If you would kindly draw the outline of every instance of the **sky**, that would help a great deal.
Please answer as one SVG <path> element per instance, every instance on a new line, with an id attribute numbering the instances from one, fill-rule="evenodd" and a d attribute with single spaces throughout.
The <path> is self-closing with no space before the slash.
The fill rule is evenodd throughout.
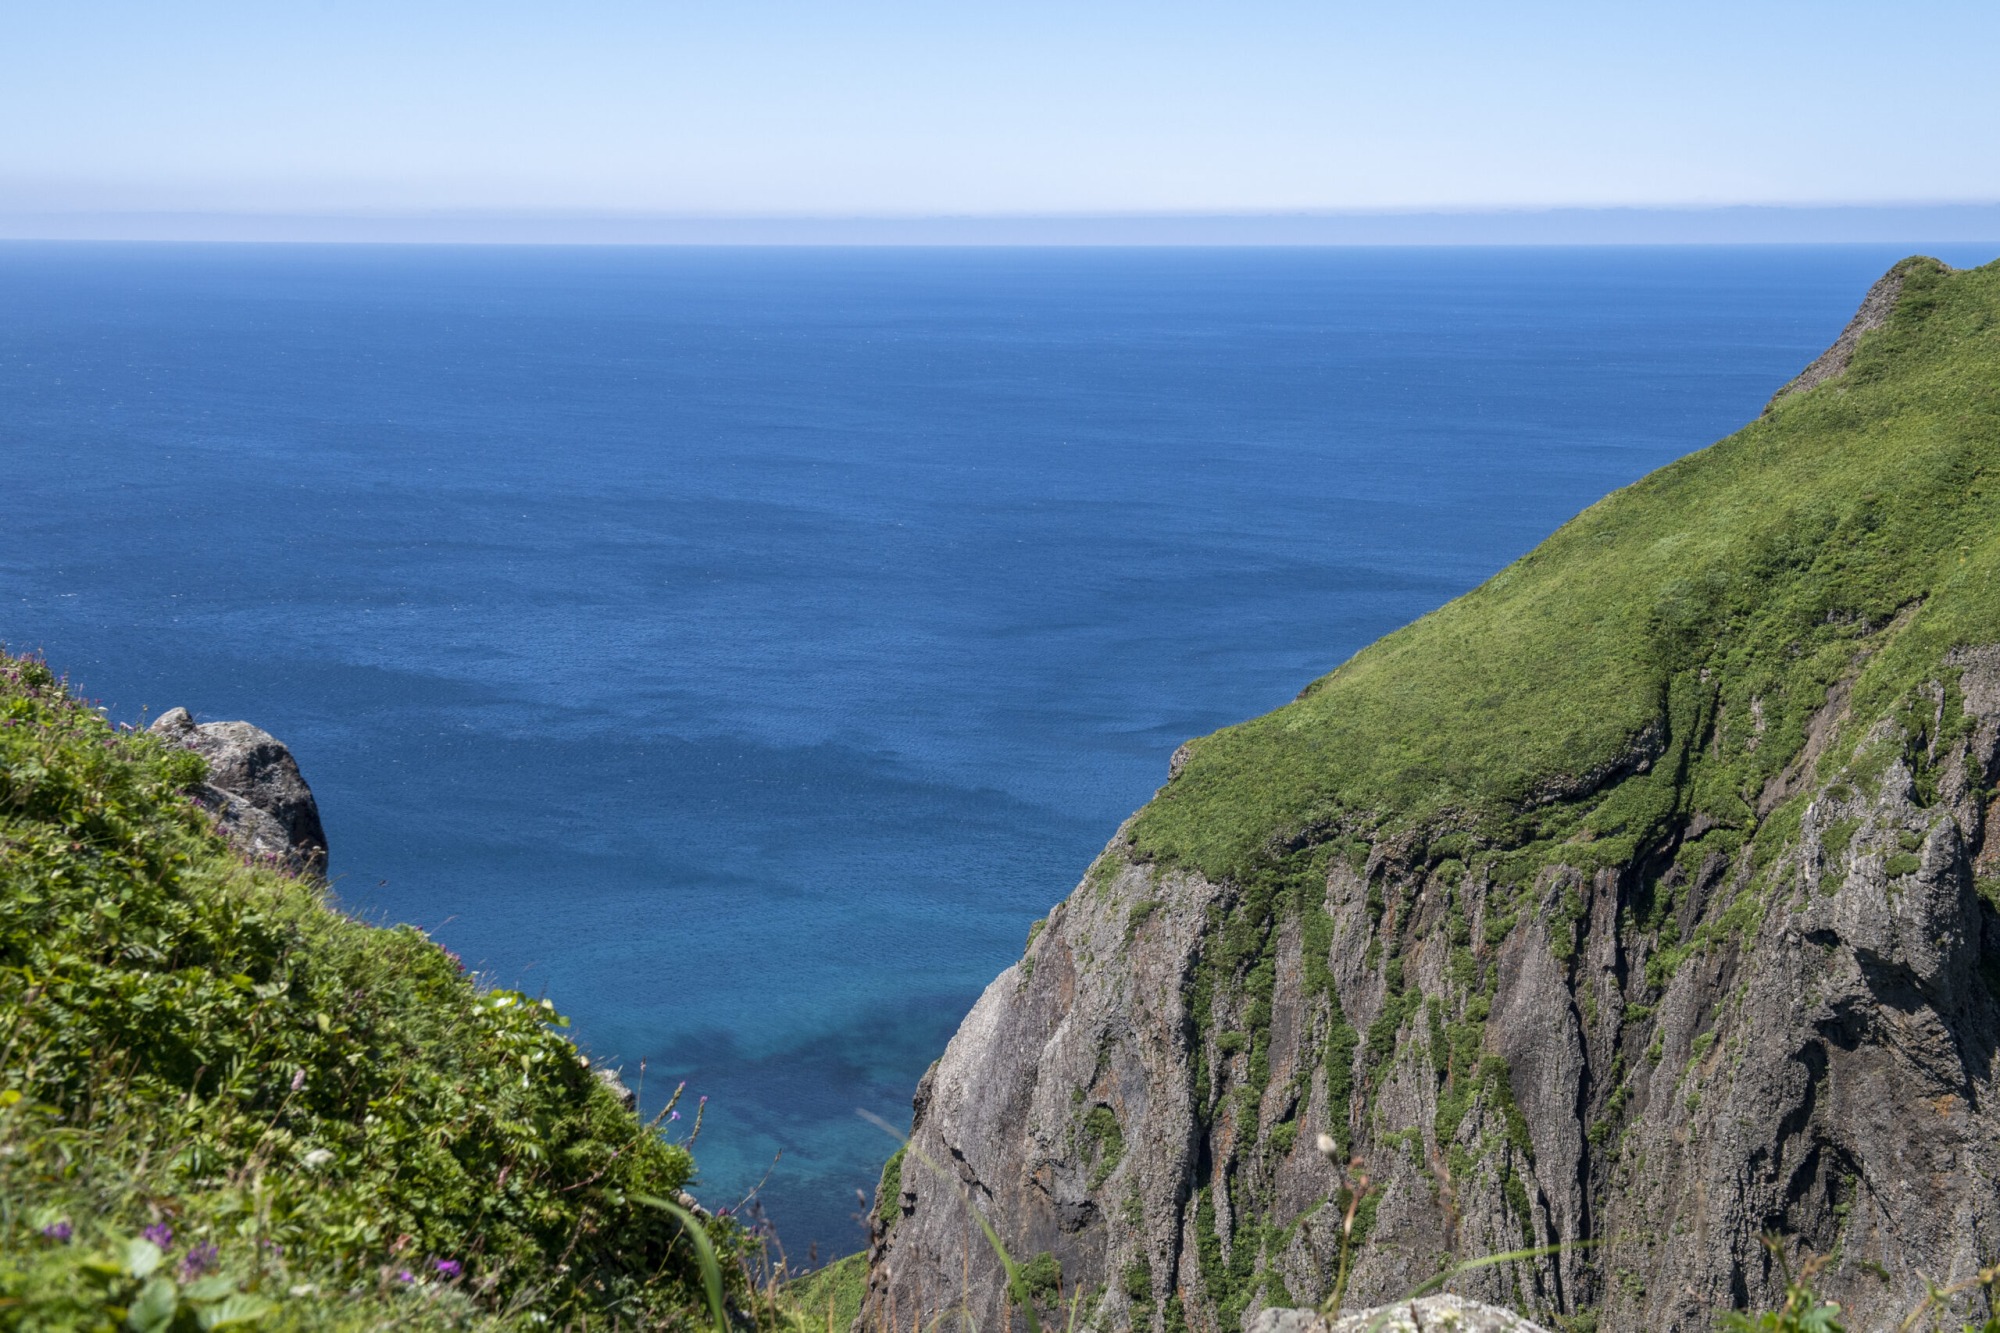
<path id="1" fill-rule="evenodd" d="M 581 215 L 838 216 L 1403 211 L 2000 201 L 2000 5 L 1988 0 L 1511 3 L 1043 0 L 976 3 L 611 0 L 175 0 L 0 3 L 0 213 L 558 212 Z"/>

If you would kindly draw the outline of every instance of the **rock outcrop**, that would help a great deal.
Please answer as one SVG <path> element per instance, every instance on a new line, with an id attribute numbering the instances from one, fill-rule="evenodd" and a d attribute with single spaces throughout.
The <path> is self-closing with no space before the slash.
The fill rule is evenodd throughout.
<path id="1" fill-rule="evenodd" d="M 1867 294 L 1856 313 L 1833 344 L 1794 378 L 1777 391 L 1765 409 L 1767 414 L 1785 397 L 1804 392 L 1841 375 L 1846 371 L 1863 336 L 1886 325 L 1902 294 L 1906 278 L 1913 265 L 1936 261 L 1911 260 L 1898 264 L 1877 281 Z"/>
<path id="2" fill-rule="evenodd" d="M 267 732 L 245 721 L 196 723 L 186 708 L 174 708 L 158 717 L 148 729 L 152 734 L 201 754 L 208 761 L 208 777 L 195 794 L 217 816 L 231 839 L 249 855 L 268 859 L 302 874 L 325 875 L 327 864 L 326 840 L 315 800 L 287 746 Z"/>
<path id="3" fill-rule="evenodd" d="M 1847 350 L 1874 389 L 1800 395 L 1740 435 L 1600 504 L 1484 588 L 1361 654 L 1272 717 L 1183 746 L 1163 787 L 983 995 L 917 1091 L 910 1149 L 879 1198 L 864 1327 L 958 1314 L 1000 1328 L 1021 1299 L 1101 1328 L 1275 1330 L 1331 1290 L 1352 1208 L 1351 1306 L 1392 1304 L 1442 1271 L 1510 1250 L 1528 1257 L 1459 1271 L 1451 1290 L 1558 1326 L 1708 1332 L 1722 1310 L 1777 1304 L 1786 1261 L 1824 1255 L 1820 1286 L 1855 1330 L 1893 1326 L 1924 1294 L 2000 1256 L 2000 676 L 2000 483 L 2000 272 L 1905 263 L 1894 273 L 1925 298 Z M 988 1221 L 1023 1271 L 1014 1292 L 973 1215 Z M 1616 581 L 1628 608 L 1589 600 Z M 1955 1314 L 1984 1314 L 1977 1289 Z"/>
<path id="4" fill-rule="evenodd" d="M 1265 1310 L 1251 1323 L 1247 1333 L 1548 1333 L 1541 1327 L 1508 1310 L 1447 1295 L 1425 1297 L 1388 1306 L 1347 1313 L 1330 1323 L 1312 1310 Z"/>
<path id="5" fill-rule="evenodd" d="M 618 1099 L 620 1105 L 629 1111 L 637 1111 L 637 1099 L 636 1092 L 622 1080 L 622 1070 L 608 1065 L 593 1065 L 592 1074 Z"/>

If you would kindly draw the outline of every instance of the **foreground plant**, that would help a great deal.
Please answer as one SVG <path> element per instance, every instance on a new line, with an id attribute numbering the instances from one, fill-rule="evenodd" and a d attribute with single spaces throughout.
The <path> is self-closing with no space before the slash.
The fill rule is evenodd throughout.
<path id="1" fill-rule="evenodd" d="M 737 1224 L 673 1204 L 694 1173 L 691 1155 L 624 1111 L 558 1030 L 565 1022 L 547 1000 L 482 987 L 421 931 L 367 927 L 331 909 L 322 884 L 243 860 L 186 793 L 204 774 L 200 756 L 109 725 L 39 662 L 0 655 L 0 1329 L 113 1328 L 558 1326 L 616 1321 L 657 1327 L 711 1321 L 719 1281 L 732 1301 L 744 1291 Z"/>

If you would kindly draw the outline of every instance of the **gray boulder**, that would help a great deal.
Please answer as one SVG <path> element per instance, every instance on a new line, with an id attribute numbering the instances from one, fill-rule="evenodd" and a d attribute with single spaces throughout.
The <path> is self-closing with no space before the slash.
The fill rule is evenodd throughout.
<path id="1" fill-rule="evenodd" d="M 269 733 L 245 721 L 197 723 L 186 708 L 174 708 L 154 721 L 148 731 L 165 740 L 200 753 L 209 763 L 208 780 L 197 788 L 194 795 L 218 817 L 228 836 L 247 854 L 279 863 L 295 873 L 325 876 L 327 864 L 326 840 L 315 799 L 288 747 Z"/>
<path id="2" fill-rule="evenodd" d="M 637 1105 L 636 1092 L 623 1082 L 620 1069 L 605 1065 L 592 1066 L 592 1073 L 619 1101 L 627 1111 L 636 1111 Z"/>
<path id="3" fill-rule="evenodd" d="M 1547 1333 L 1543 1328 L 1510 1311 L 1447 1293 L 1346 1314 L 1331 1323 L 1312 1310 L 1265 1309 L 1247 1323 L 1248 1333 Z"/>

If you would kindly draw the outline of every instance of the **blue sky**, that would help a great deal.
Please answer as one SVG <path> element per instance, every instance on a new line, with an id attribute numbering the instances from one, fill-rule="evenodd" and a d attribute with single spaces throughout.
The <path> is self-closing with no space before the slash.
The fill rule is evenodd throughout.
<path id="1" fill-rule="evenodd" d="M 352 0 L 5 3 L 0 35 L 0 210 L 543 210 L 734 215 L 1247 211 L 2000 200 L 2000 4 L 1992 3 L 1294 3 L 903 2 L 547 3 Z"/>

